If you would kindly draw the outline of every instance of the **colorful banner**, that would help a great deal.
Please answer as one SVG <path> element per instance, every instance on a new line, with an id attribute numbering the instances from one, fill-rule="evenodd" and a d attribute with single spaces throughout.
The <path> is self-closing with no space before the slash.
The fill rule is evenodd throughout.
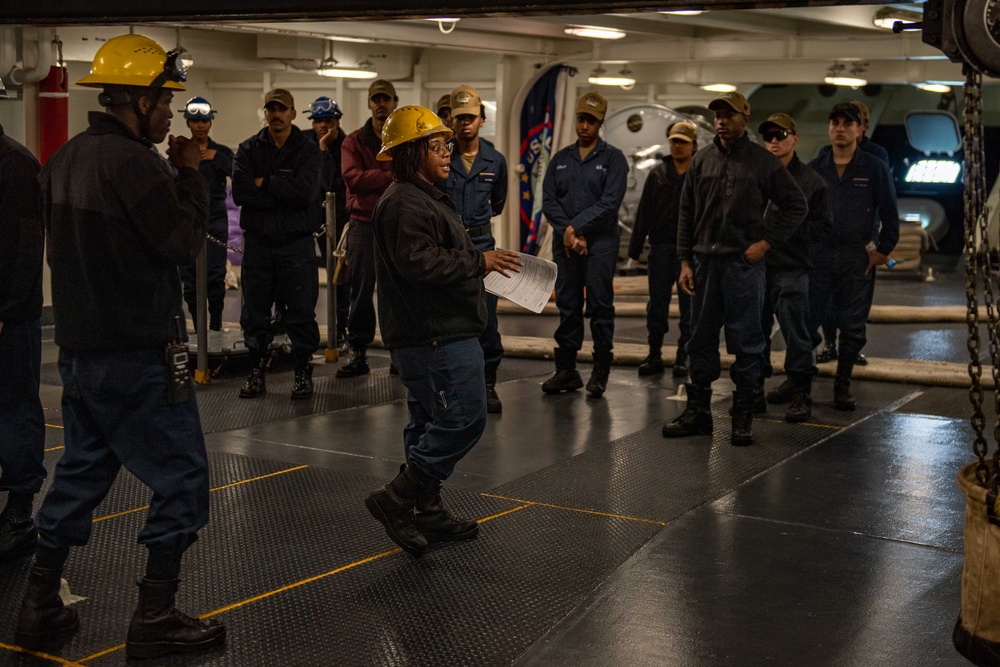
<path id="1" fill-rule="evenodd" d="M 536 254 L 539 228 L 541 223 L 542 189 L 543 176 L 551 155 L 555 114 L 557 82 L 564 67 L 556 65 L 539 78 L 527 95 L 521 113 L 521 137 L 519 161 L 519 196 L 521 231 L 521 251 L 530 254 Z"/>

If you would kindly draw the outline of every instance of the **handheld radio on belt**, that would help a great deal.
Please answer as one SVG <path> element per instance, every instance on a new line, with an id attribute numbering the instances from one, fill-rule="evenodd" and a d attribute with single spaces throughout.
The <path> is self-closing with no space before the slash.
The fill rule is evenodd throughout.
<path id="1" fill-rule="evenodd" d="M 167 343 L 165 350 L 165 359 L 167 371 L 167 405 L 176 405 L 186 402 L 190 397 L 190 380 L 188 368 L 189 354 L 188 346 L 182 342 L 184 337 L 184 331 L 181 317 L 175 316 L 175 322 L 177 333 L 177 339 Z"/>

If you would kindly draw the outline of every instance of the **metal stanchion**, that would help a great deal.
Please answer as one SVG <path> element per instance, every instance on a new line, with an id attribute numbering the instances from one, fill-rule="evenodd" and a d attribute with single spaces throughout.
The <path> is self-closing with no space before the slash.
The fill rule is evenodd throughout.
<path id="1" fill-rule="evenodd" d="M 335 362 L 339 360 L 339 348 L 337 344 L 337 317 L 336 313 L 337 301 L 337 287 L 334 283 L 334 275 L 337 259 L 334 254 L 338 243 L 336 228 L 336 217 L 335 194 L 327 191 L 325 202 L 325 210 L 326 228 L 325 241 L 327 250 L 326 255 L 327 285 L 327 344 L 325 352 L 325 358 L 327 362 Z"/>
<path id="2" fill-rule="evenodd" d="M 207 237 L 203 243 L 201 250 L 196 260 L 196 296 L 197 300 L 196 317 L 197 339 L 197 365 L 194 376 L 195 381 L 199 384 L 208 384 L 210 380 L 210 374 L 208 370 L 208 323 L 207 300 L 207 250 L 208 242 Z"/>

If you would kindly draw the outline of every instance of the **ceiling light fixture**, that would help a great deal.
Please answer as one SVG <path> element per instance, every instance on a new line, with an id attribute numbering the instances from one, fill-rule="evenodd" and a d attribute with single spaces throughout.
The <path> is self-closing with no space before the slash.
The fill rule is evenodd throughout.
<path id="1" fill-rule="evenodd" d="M 884 7 L 873 14 L 872 19 L 873 25 L 880 28 L 888 30 L 894 30 L 894 26 L 897 22 L 903 24 L 900 31 L 912 31 L 922 29 L 919 24 L 922 20 L 922 13 L 918 12 L 912 12 L 888 7 Z"/>
<path id="2" fill-rule="evenodd" d="M 592 26 L 575 25 L 564 29 L 564 33 L 572 36 L 599 39 L 611 40 L 620 39 L 626 36 L 625 32 L 617 29 Z"/>
<path id="3" fill-rule="evenodd" d="M 594 85 L 611 86 L 620 86 L 627 90 L 634 86 L 636 82 L 635 78 L 631 76 L 632 72 L 625 67 L 620 71 L 618 75 L 608 75 L 607 71 L 599 64 L 591 73 L 588 79 L 589 83 Z"/>
<path id="4" fill-rule="evenodd" d="M 455 28 L 460 20 L 460 18 L 446 17 L 436 17 L 434 18 L 428 18 L 424 20 L 437 22 L 438 27 L 440 32 L 444 34 L 449 34 L 454 31 Z"/>
<path id="5" fill-rule="evenodd" d="M 855 63 L 848 71 L 846 63 L 834 63 L 829 69 L 827 75 L 824 80 L 826 84 L 849 87 L 856 89 L 868 85 L 868 80 L 864 77 L 867 67 L 867 63 L 860 63 Z"/>
<path id="6" fill-rule="evenodd" d="M 663 14 L 679 16 L 695 16 L 700 15 L 706 12 L 708 10 L 667 10 L 665 11 L 660 11 L 659 13 Z"/>
<path id="7" fill-rule="evenodd" d="M 735 85 L 723 83 L 717 83 L 715 84 L 702 85 L 698 87 L 706 92 L 723 93 L 735 92 L 738 89 Z"/>
<path id="8" fill-rule="evenodd" d="M 364 61 L 356 68 L 346 67 L 341 67 L 336 60 L 330 58 L 322 61 L 316 71 L 318 75 L 334 78 L 367 79 L 373 79 L 379 75 L 375 70 L 371 69 L 371 64 Z"/>
<path id="9" fill-rule="evenodd" d="M 952 92 L 952 87 L 948 85 L 939 83 L 921 83 L 916 85 L 917 88 L 928 92 L 946 94 Z"/>

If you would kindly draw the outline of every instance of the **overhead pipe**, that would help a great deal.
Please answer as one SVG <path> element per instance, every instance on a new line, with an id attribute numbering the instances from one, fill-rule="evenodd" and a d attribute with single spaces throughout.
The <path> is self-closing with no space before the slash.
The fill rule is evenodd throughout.
<path id="1" fill-rule="evenodd" d="M 0 78 L 7 78 L 7 75 L 16 67 L 17 63 L 16 29 L 12 26 L 0 26 Z"/>
<path id="2" fill-rule="evenodd" d="M 55 32 L 54 28 L 36 28 L 37 42 L 35 65 L 30 69 L 15 66 L 9 73 L 8 78 L 14 85 L 21 85 L 25 83 L 37 83 L 49 76 L 50 70 L 55 61 L 55 52 L 56 46 L 54 37 Z M 26 61 L 25 56 L 27 51 L 26 43 L 22 38 L 22 65 Z"/>

